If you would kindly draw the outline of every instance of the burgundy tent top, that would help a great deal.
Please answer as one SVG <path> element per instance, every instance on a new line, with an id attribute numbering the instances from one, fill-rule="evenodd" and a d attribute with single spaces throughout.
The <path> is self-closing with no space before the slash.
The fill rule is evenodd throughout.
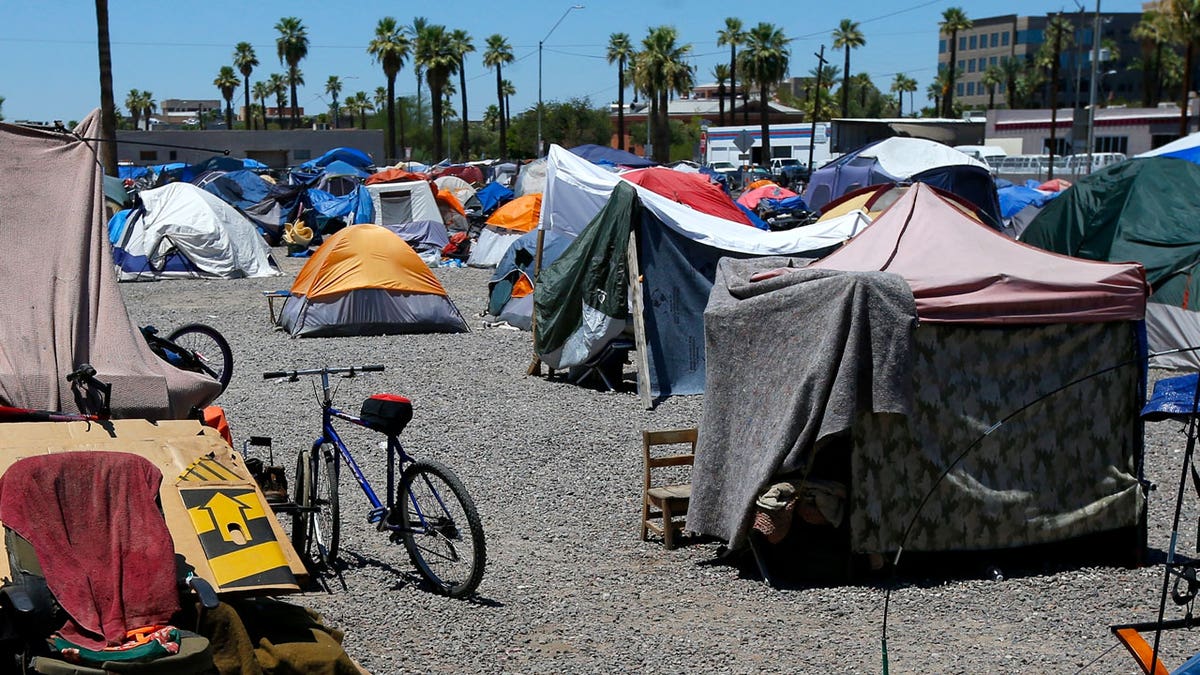
<path id="1" fill-rule="evenodd" d="M 734 203 L 719 186 L 712 182 L 706 175 L 698 173 L 687 173 L 661 167 L 653 167 L 620 173 L 620 177 L 630 181 L 667 198 L 707 214 L 749 226 L 753 226 L 746 215 Z"/>
<path id="2" fill-rule="evenodd" d="M 1149 290 L 1143 268 L 1137 263 L 1107 263 L 1087 261 L 1054 254 L 1017 242 L 971 219 L 929 187 L 918 183 L 871 225 L 842 248 L 811 266 L 817 268 L 850 271 L 888 271 L 902 276 L 913 290 L 919 319 L 935 323 L 1020 324 L 1062 322 L 1084 323 L 1143 319 Z"/>

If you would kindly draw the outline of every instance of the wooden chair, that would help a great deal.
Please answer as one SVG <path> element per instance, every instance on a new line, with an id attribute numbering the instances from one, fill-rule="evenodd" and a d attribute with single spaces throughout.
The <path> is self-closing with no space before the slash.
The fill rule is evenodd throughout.
<path id="1" fill-rule="evenodd" d="M 689 466 L 693 465 L 698 433 L 696 428 L 657 431 L 643 431 L 644 482 L 643 487 L 643 504 L 641 524 L 641 539 L 646 541 L 648 531 L 653 531 L 663 537 L 665 547 L 672 550 L 675 546 L 675 536 L 682 531 L 685 524 L 682 519 L 676 521 L 676 516 L 685 516 L 691 493 L 691 483 L 652 485 L 652 469 L 675 466 Z M 653 446 L 686 444 L 690 446 L 687 453 L 661 456 L 652 456 L 651 450 Z"/>

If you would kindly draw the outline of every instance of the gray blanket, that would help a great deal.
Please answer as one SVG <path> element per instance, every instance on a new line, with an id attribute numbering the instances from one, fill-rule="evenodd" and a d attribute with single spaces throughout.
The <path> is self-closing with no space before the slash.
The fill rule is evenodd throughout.
<path id="1" fill-rule="evenodd" d="M 886 412 L 908 415 L 911 407 L 911 352 L 916 313 L 912 291 L 899 275 L 878 272 L 854 273 L 796 268 L 769 280 L 749 282 L 755 272 L 804 264 L 787 258 L 722 259 L 704 316 L 707 357 L 707 388 L 692 481 L 693 492 L 687 518 L 687 528 L 741 546 L 750 523 L 754 500 L 776 474 L 806 470 L 816 444 L 825 437 L 849 429 L 855 417 L 861 412 Z"/>

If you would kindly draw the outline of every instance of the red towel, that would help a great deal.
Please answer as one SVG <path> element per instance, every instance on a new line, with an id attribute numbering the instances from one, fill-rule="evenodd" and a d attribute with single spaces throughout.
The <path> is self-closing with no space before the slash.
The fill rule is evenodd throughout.
<path id="1" fill-rule="evenodd" d="M 145 458 L 125 453 L 95 451 L 58 453 L 24 459 L 12 465 L 0 479 L 0 521 L 33 544 L 50 590 L 70 617 L 59 633 L 72 642 L 93 649 L 125 642 L 127 629 L 166 623 L 179 608 L 173 541 L 156 501 L 162 476 L 159 470 Z"/>

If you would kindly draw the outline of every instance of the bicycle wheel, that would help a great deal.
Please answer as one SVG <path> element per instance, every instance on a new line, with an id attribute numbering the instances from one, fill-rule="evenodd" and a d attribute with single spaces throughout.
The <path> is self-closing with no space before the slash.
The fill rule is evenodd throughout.
<path id="1" fill-rule="evenodd" d="M 471 594 L 481 581 L 486 563 L 486 554 L 483 530 L 475 505 L 460 480 L 444 465 L 431 461 L 418 461 L 404 469 L 394 504 L 398 513 L 403 541 L 410 558 L 421 574 L 441 593 L 457 598 Z"/>
<path id="2" fill-rule="evenodd" d="M 315 476 L 311 489 L 312 503 L 316 508 L 313 516 L 310 547 L 315 547 L 316 560 L 331 570 L 337 555 L 340 539 L 339 474 L 338 453 L 331 444 L 323 444 L 318 454 L 310 464 Z"/>
<path id="3" fill-rule="evenodd" d="M 309 544 L 310 523 L 312 516 L 310 512 L 306 510 L 311 503 L 311 485 L 310 450 L 302 450 L 297 456 L 294 489 L 294 501 L 298 509 L 292 513 L 292 527 L 291 540 L 293 547 L 299 555 L 303 556 L 307 555 Z"/>
<path id="4" fill-rule="evenodd" d="M 198 368 L 220 382 L 222 393 L 230 382 L 233 372 L 233 357 L 229 342 L 215 329 L 206 325 L 195 323 L 182 326 L 175 330 L 166 338 L 196 356 Z"/>

